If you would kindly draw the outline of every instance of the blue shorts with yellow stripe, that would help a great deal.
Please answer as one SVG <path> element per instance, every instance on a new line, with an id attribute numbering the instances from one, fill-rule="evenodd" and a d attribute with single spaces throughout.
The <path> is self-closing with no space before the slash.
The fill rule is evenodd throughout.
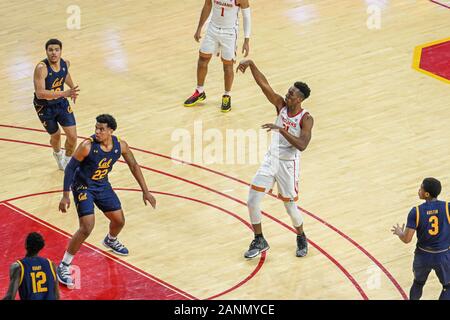
<path id="1" fill-rule="evenodd" d="M 87 187 L 81 186 L 72 189 L 73 196 L 77 211 L 79 217 L 94 214 L 94 204 L 103 212 L 110 212 L 122 209 L 121 208 L 121 203 L 117 195 L 114 191 L 110 185 L 97 189 L 91 189 Z"/>

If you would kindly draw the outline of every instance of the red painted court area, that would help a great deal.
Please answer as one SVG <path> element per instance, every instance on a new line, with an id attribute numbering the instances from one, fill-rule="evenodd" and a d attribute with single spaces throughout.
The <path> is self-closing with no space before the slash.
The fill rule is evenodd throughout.
<path id="1" fill-rule="evenodd" d="M 131 300 L 135 299 L 144 300 L 183 300 L 196 298 L 146 273 L 91 245 L 83 245 L 80 250 L 74 262 L 80 275 L 79 289 L 70 290 L 60 285 L 61 299 L 70 300 L 104 300 L 108 299 L 121 300 Z M 42 234 L 46 242 L 45 248 L 41 251 L 40 255 L 49 258 L 54 262 L 58 263 L 70 237 L 67 233 L 47 224 L 35 217 L 9 203 L 0 203 L 0 223 L 2 227 L 0 231 L 1 242 L 0 247 L 2 254 L 0 261 L 0 270 L 8 270 L 11 263 L 25 255 L 24 241 L 27 234 L 32 230 Z M 9 282 L 9 273 L 1 271 L 0 276 L 0 295 L 5 295 Z M 89 290 L 83 290 L 83 287 L 89 287 Z"/>
<path id="2" fill-rule="evenodd" d="M 423 48 L 420 63 L 420 68 L 430 72 L 448 80 L 450 80 L 450 40 L 445 42 L 440 43 Z"/>

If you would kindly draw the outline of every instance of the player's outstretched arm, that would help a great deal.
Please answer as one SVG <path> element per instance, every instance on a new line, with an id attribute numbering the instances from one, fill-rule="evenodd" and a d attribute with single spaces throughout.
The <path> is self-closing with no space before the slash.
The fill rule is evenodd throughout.
<path id="1" fill-rule="evenodd" d="M 201 37 L 201 31 L 204 24 L 208 18 L 210 14 L 212 7 L 212 0 L 205 0 L 201 13 L 199 20 L 198 26 L 196 31 L 194 35 L 194 38 L 198 43 Z"/>
<path id="2" fill-rule="evenodd" d="M 64 178 L 63 195 L 59 205 L 59 211 L 65 213 L 70 206 L 70 190 L 76 169 L 78 168 L 80 164 L 88 155 L 90 151 L 92 143 L 90 139 L 87 139 L 80 143 L 80 144 L 73 154 L 70 160 L 65 169 Z"/>
<path id="3" fill-rule="evenodd" d="M 241 60 L 236 70 L 237 73 L 239 70 L 243 73 L 245 73 L 246 69 L 249 67 L 256 82 L 263 92 L 269 101 L 276 107 L 278 113 L 284 106 L 284 100 L 282 96 L 274 92 L 270 85 L 268 81 L 262 72 L 260 72 L 253 61 L 249 59 Z"/>
<path id="4" fill-rule="evenodd" d="M 146 206 L 148 201 L 154 209 L 156 207 L 156 200 L 153 196 L 149 191 L 146 184 L 145 179 L 142 173 L 141 169 L 127 143 L 123 139 L 120 142 L 122 152 L 122 156 L 123 156 L 131 171 L 134 177 L 140 186 L 143 193 L 143 200 Z"/>
<path id="5" fill-rule="evenodd" d="M 243 20 L 244 37 L 244 41 L 242 49 L 242 53 L 244 54 L 244 57 L 247 57 L 249 53 L 250 49 L 249 43 L 250 39 L 251 31 L 251 14 L 250 10 L 249 1 L 247 0 L 241 0 L 239 3 L 242 12 Z"/>
<path id="6" fill-rule="evenodd" d="M 14 300 L 18 290 L 19 286 L 21 269 L 19 264 L 16 262 L 11 265 L 10 270 L 10 282 L 8 290 L 3 300 Z"/>

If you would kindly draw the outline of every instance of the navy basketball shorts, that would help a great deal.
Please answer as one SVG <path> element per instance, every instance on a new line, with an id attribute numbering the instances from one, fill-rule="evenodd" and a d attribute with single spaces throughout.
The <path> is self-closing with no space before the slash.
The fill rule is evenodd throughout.
<path id="1" fill-rule="evenodd" d="M 78 215 L 80 217 L 92 214 L 94 214 L 94 204 L 103 212 L 109 212 L 116 211 L 121 209 L 121 203 L 117 195 L 114 191 L 111 186 L 107 187 L 93 190 L 88 188 L 79 187 L 73 190 L 72 191 Z"/>
<path id="2" fill-rule="evenodd" d="M 72 126 L 76 125 L 76 123 L 74 115 L 70 105 L 67 99 L 64 99 L 59 102 L 53 105 L 46 106 L 42 106 L 35 104 L 35 109 L 40 120 L 46 130 L 50 134 L 55 134 L 58 130 L 58 123 L 64 127 Z"/>
<path id="3" fill-rule="evenodd" d="M 442 285 L 446 285 L 450 283 L 450 249 L 446 252 L 442 253 L 429 253 L 416 250 L 413 263 L 413 269 L 415 280 L 422 282 L 426 281 L 430 272 L 434 270 L 439 280 Z"/>

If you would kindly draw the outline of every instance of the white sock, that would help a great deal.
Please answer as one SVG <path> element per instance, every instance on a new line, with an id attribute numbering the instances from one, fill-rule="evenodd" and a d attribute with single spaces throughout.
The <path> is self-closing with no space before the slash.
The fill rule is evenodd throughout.
<path id="1" fill-rule="evenodd" d="M 108 235 L 107 236 L 110 241 L 113 241 L 117 239 L 117 237 L 115 237 L 111 236 L 108 232 Z"/>
<path id="2" fill-rule="evenodd" d="M 200 94 L 204 92 L 204 86 L 197 86 L 196 89 Z"/>
<path id="3" fill-rule="evenodd" d="M 74 255 L 72 255 L 66 251 L 62 260 L 63 263 L 67 265 L 70 265 L 74 257 Z"/>
<path id="4" fill-rule="evenodd" d="M 65 155 L 65 161 L 68 163 L 70 160 L 72 156 L 69 156 Z"/>
<path id="5" fill-rule="evenodd" d="M 224 95 L 226 95 L 230 96 L 231 91 L 230 93 L 230 91 L 226 91 L 225 90 Z"/>
<path id="6" fill-rule="evenodd" d="M 53 151 L 54 154 L 60 157 L 63 155 L 63 151 L 61 148 L 60 151 L 57 152 Z"/>

